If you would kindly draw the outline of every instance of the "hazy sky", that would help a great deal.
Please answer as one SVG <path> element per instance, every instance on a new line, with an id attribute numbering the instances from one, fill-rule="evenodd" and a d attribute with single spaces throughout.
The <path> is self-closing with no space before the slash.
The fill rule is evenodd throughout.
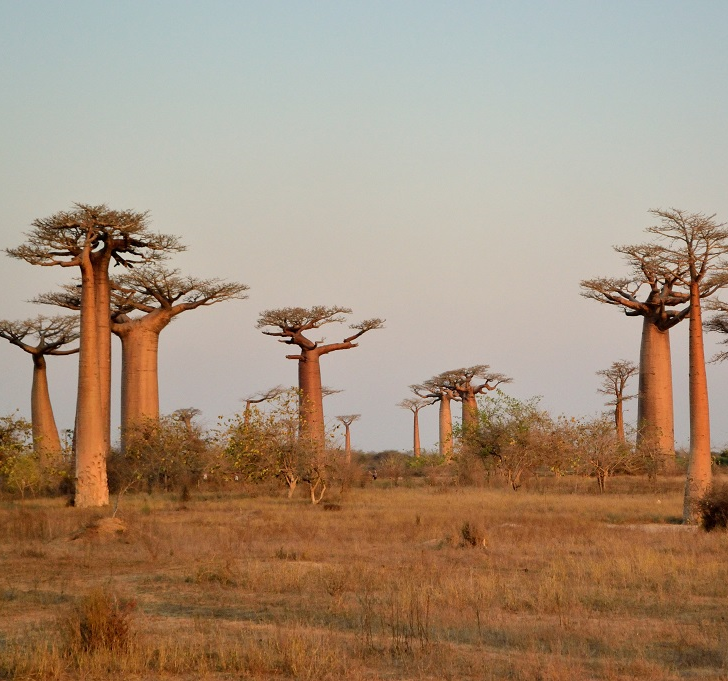
<path id="1" fill-rule="evenodd" d="M 353 445 L 364 449 L 411 448 L 411 414 L 395 407 L 413 384 L 449 368 L 484 363 L 515 378 L 507 392 L 522 398 L 543 395 L 542 405 L 556 413 L 593 416 L 604 409 L 595 372 L 622 358 L 637 361 L 641 322 L 579 296 L 580 279 L 627 273 L 612 245 L 641 242 L 651 208 L 676 207 L 728 219 L 728 2 L 712 1 L 385 2 L 79 1 L 0 0 L 0 247 L 18 246 L 32 221 L 81 202 L 150 211 L 154 229 L 180 235 L 190 250 L 173 261 L 188 274 L 237 280 L 250 285 L 250 298 L 184 314 L 161 335 L 161 410 L 200 407 L 206 426 L 241 408 L 240 398 L 279 383 L 295 384 L 296 363 L 284 358 L 287 348 L 254 329 L 259 311 L 282 306 L 343 305 L 353 308 L 352 321 L 384 316 L 387 328 L 364 335 L 358 349 L 330 354 L 322 359 L 323 383 L 345 391 L 326 400 L 327 415 L 362 413 L 352 430 Z M 1 256 L 2 317 L 13 319 L 54 312 L 24 301 L 71 278 L 69 269 L 38 268 Z M 0 414 L 29 410 L 31 358 L 5 342 L 0 347 Z M 75 402 L 74 359 L 50 359 L 52 394 L 61 428 L 72 425 Z M 678 443 L 688 440 L 686 334 L 685 323 L 672 331 Z M 714 447 L 728 444 L 728 365 L 709 366 Z M 421 413 L 423 444 L 435 445 L 437 416 L 435 406 Z M 341 340 L 347 329 L 325 327 L 326 340 Z M 719 339 L 710 335 L 707 350 L 712 355 Z"/>

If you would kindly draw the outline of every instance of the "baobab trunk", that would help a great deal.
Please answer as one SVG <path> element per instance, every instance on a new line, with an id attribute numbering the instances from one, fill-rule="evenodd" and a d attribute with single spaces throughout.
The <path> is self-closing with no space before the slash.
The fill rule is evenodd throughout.
<path id="1" fill-rule="evenodd" d="M 352 459 L 351 444 L 350 425 L 345 424 L 345 455 L 347 464 L 351 464 Z"/>
<path id="2" fill-rule="evenodd" d="M 708 391 L 704 353 L 703 332 L 699 285 L 696 281 L 690 287 L 689 354 L 690 443 L 690 457 L 687 474 L 683 517 L 685 522 L 692 523 L 699 521 L 697 504 L 710 486 L 712 474 L 711 470 L 710 429 Z"/>
<path id="3" fill-rule="evenodd" d="M 640 354 L 638 409 L 638 442 L 653 440 L 663 455 L 674 455 L 674 430 L 673 399 L 670 342 L 669 330 L 661 331 L 649 317 L 644 317 Z"/>
<path id="4" fill-rule="evenodd" d="M 33 441 L 34 450 L 38 455 L 41 466 L 45 465 L 48 458 L 53 458 L 61 453 L 61 445 L 49 395 L 45 357 L 39 353 L 32 356 L 34 365 L 31 398 L 31 414 Z"/>
<path id="5" fill-rule="evenodd" d="M 109 269 L 111 257 L 110 249 L 107 245 L 103 250 L 91 256 L 94 275 L 94 285 L 97 331 L 97 340 L 100 390 L 101 394 L 100 409 L 104 427 L 104 441 L 107 453 L 111 443 L 110 417 L 111 403 L 111 341 L 110 318 L 110 288 Z"/>
<path id="6" fill-rule="evenodd" d="M 614 412 L 616 437 L 620 442 L 624 443 L 626 442 L 622 401 L 618 400 L 615 406 L 615 414 Z"/>
<path id="7" fill-rule="evenodd" d="M 420 458 L 421 454 L 420 436 L 419 429 L 419 410 L 415 409 L 413 413 L 414 414 L 413 423 L 414 421 L 413 430 L 413 453 L 415 458 Z"/>
<path id="8" fill-rule="evenodd" d="M 106 467 L 105 428 L 103 418 L 98 356 L 98 339 L 97 308 L 95 302 L 94 272 L 90 261 L 89 254 L 86 249 L 81 256 L 80 268 L 82 276 L 80 323 L 80 340 L 75 442 L 76 468 L 76 482 L 75 505 L 79 507 L 93 507 L 107 505 L 109 500 Z"/>
<path id="9" fill-rule="evenodd" d="M 466 437 L 476 431 L 478 423 L 478 409 L 477 400 L 475 394 L 470 394 L 468 393 L 463 395 L 462 402 L 462 419 L 463 435 Z"/>
<path id="10" fill-rule="evenodd" d="M 439 452 L 441 457 L 447 462 L 451 461 L 453 454 L 452 420 L 451 409 L 451 399 L 444 395 L 440 398 L 439 417 Z"/>
<path id="11" fill-rule="evenodd" d="M 317 352 L 313 351 L 302 350 L 301 357 L 298 361 L 298 374 L 299 378 L 301 430 L 309 436 L 314 442 L 323 448 L 325 441 L 325 430 L 323 408 L 323 400 L 320 367 L 319 356 Z"/>
<path id="12" fill-rule="evenodd" d="M 121 325 L 122 331 L 118 333 L 122 344 L 122 381 L 121 400 L 122 448 L 126 443 L 126 438 L 130 429 L 148 419 L 155 420 L 159 418 L 158 367 L 158 356 L 159 334 L 156 330 L 151 330 L 132 322 L 127 325 Z"/>

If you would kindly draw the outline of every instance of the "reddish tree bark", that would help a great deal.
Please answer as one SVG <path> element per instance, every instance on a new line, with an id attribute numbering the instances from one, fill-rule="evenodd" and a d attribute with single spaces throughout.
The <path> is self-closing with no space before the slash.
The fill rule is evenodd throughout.
<path id="1" fill-rule="evenodd" d="M 413 415 L 413 456 L 418 459 L 421 455 L 420 433 L 419 426 L 419 411 L 423 408 L 432 404 L 432 400 L 420 398 L 407 398 L 396 405 L 402 408 L 411 411 Z"/>
<path id="2" fill-rule="evenodd" d="M 615 361 L 608 369 L 601 370 L 596 372 L 603 380 L 598 392 L 615 398 L 606 404 L 614 406 L 615 431 L 618 439 L 622 442 L 626 442 L 623 407 L 624 402 L 635 397 L 634 395 L 625 395 L 626 385 L 629 379 L 639 371 L 638 367 L 626 360 Z"/>

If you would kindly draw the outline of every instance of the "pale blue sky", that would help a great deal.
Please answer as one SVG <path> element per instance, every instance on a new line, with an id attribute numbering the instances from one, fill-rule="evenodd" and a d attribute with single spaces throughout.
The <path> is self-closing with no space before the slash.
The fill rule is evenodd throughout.
<path id="1" fill-rule="evenodd" d="M 363 413 L 352 429 L 354 445 L 367 449 L 410 447 L 410 415 L 394 407 L 413 383 L 450 368 L 484 362 L 516 379 L 508 391 L 522 398 L 543 394 L 543 405 L 557 413 L 592 415 L 603 409 L 594 372 L 619 358 L 637 360 L 640 323 L 578 296 L 580 279 L 625 272 L 611 245 L 642 241 L 650 208 L 673 206 L 727 217 L 728 4 L 721 2 L 74 2 L 0 2 L 0 247 L 16 246 L 32 220 L 69 207 L 77 201 L 150 211 L 156 229 L 181 235 L 190 250 L 176 261 L 189 274 L 236 279 L 251 285 L 250 299 L 184 315 L 162 335 L 162 409 L 198 406 L 209 425 L 239 408 L 239 398 L 274 384 L 295 382 L 295 363 L 284 359 L 285 349 L 253 329 L 259 310 L 290 305 L 337 304 L 354 308 L 353 320 L 386 316 L 387 329 L 364 336 L 360 348 L 324 358 L 324 383 L 346 391 L 327 400 L 327 414 Z M 19 318 L 41 311 L 23 301 L 68 279 L 69 271 L 41 270 L 4 258 L 0 272 L 3 293 L 0 317 Z M 31 361 L 7 344 L 0 346 L 0 414 L 18 407 L 27 414 Z M 714 447 L 728 443 L 728 366 L 710 366 Z M 678 440 L 687 443 L 685 327 L 673 331 Z M 73 360 L 59 359 L 52 368 L 53 392 L 62 428 L 73 423 Z M 424 443 L 436 441 L 435 409 L 422 414 Z M 337 339 L 345 331 L 332 328 L 326 338 Z"/>

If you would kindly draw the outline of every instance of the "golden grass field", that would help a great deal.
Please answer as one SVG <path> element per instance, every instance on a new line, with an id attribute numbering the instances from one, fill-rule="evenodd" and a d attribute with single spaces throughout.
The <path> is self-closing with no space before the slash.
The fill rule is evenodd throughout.
<path id="1" fill-rule="evenodd" d="M 728 679 L 728 534 L 678 526 L 683 495 L 680 480 L 661 480 L 655 490 L 628 480 L 612 480 L 610 493 L 592 494 L 593 481 L 516 492 L 493 488 L 368 486 L 331 499 L 341 508 L 313 507 L 304 497 L 253 497 L 234 492 L 193 494 L 183 505 L 176 496 L 124 496 L 117 517 L 64 507 L 62 499 L 3 503 L 0 513 L 0 679 L 505 679 L 566 681 L 580 679 Z M 78 607 L 102 593 L 118 597 L 130 635 L 120 645 L 85 648 L 70 642 L 69 632 L 79 619 Z"/>

